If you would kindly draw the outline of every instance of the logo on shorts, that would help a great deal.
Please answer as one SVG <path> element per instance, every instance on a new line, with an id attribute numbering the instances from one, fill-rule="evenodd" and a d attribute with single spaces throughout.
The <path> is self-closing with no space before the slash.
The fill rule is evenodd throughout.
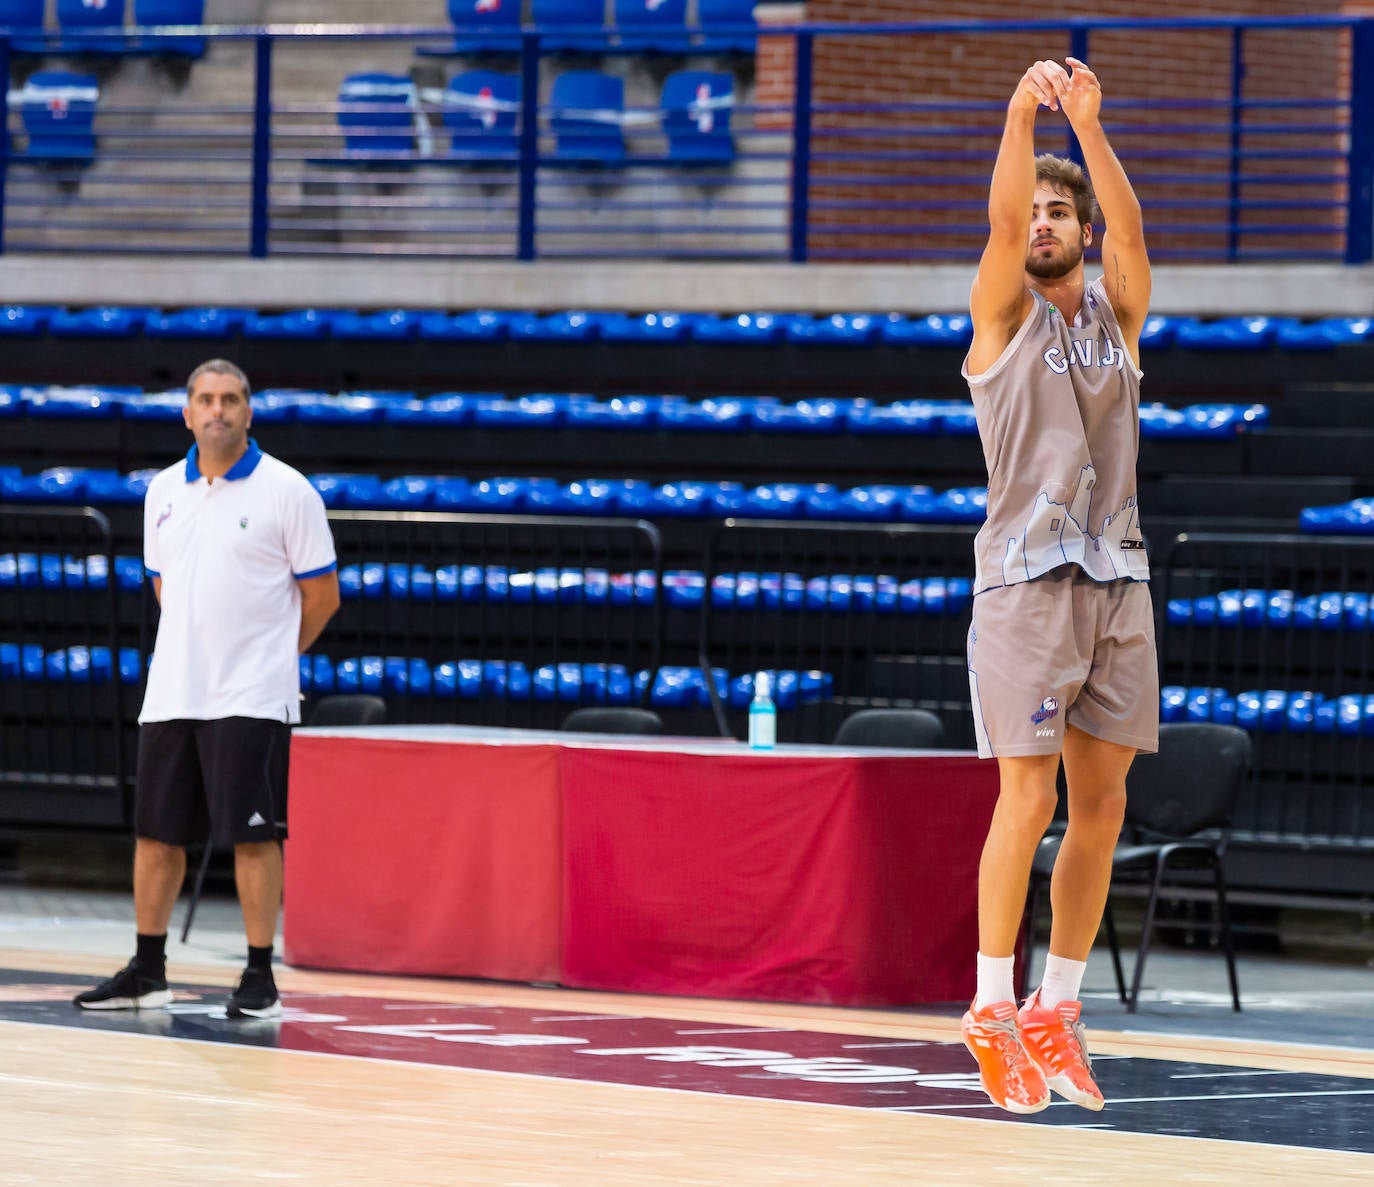
<path id="1" fill-rule="evenodd" d="M 239 522 L 240 528 L 246 530 L 248 523 L 248 517 L 242 517 Z"/>
<path id="2" fill-rule="evenodd" d="M 1119 546 L 1122 550 L 1142 550 L 1146 547 L 1144 541 L 1140 539 L 1125 538 L 1120 541 Z"/>
<path id="3" fill-rule="evenodd" d="M 1044 698 L 1039 709 L 1031 714 L 1031 721 L 1037 725 L 1057 715 L 1059 708 L 1059 703 L 1056 697 L 1049 696 Z"/>
<path id="4" fill-rule="evenodd" d="M 260 812 L 255 811 L 249 819 L 247 824 L 251 827 L 264 826 L 267 822 Z"/>

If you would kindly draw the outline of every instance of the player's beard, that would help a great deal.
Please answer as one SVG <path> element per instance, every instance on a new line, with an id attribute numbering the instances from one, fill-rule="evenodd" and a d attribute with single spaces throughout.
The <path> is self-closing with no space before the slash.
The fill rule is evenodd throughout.
<path id="1" fill-rule="evenodd" d="M 1061 256 L 1037 257 L 1034 247 L 1027 253 L 1026 271 L 1037 279 L 1051 281 L 1060 279 L 1072 272 L 1082 261 L 1084 254 L 1084 244 L 1080 241 L 1075 244 L 1060 244 L 1063 250 Z"/>

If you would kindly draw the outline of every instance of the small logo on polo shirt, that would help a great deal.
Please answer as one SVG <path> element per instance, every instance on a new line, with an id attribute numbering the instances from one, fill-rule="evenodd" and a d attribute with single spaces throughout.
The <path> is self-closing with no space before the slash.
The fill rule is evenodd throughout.
<path id="1" fill-rule="evenodd" d="M 240 529 L 246 529 L 248 525 L 248 517 L 242 517 L 239 522 Z"/>
<path id="2" fill-rule="evenodd" d="M 264 826 L 267 822 L 260 812 L 255 811 L 247 822 L 250 827 Z"/>
<path id="3" fill-rule="evenodd" d="M 159 515 L 156 521 L 155 530 L 160 528 L 165 521 L 171 516 L 173 508 L 173 504 L 169 502 Z"/>

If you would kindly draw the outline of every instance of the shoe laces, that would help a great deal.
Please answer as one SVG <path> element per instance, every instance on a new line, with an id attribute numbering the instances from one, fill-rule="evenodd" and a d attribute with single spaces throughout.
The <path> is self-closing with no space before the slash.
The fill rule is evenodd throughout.
<path id="1" fill-rule="evenodd" d="M 1032 1066 L 1023 1044 L 1019 1027 L 1016 1018 L 1002 1019 L 994 1017 L 979 1017 L 978 1026 L 987 1033 L 989 1039 L 1005 1057 L 1009 1069 L 1018 1073 L 1028 1070 Z"/>

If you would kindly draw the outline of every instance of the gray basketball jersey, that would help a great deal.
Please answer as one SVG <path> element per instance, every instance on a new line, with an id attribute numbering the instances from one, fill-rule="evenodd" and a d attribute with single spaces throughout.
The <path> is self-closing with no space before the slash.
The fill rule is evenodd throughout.
<path id="1" fill-rule="evenodd" d="M 1073 325 L 1038 292 L 1023 325 L 995 363 L 981 375 L 969 376 L 967 358 L 962 369 L 970 388 L 989 477 L 987 518 L 975 541 L 976 576 L 973 593 L 1036 578 L 1065 563 L 1077 564 L 1094 580 L 1148 580 L 1149 570 L 1137 509 L 1136 475 L 1139 441 L 1139 371 L 1122 345 L 1122 336 L 1101 277 L 1087 288 L 1079 316 Z"/>

